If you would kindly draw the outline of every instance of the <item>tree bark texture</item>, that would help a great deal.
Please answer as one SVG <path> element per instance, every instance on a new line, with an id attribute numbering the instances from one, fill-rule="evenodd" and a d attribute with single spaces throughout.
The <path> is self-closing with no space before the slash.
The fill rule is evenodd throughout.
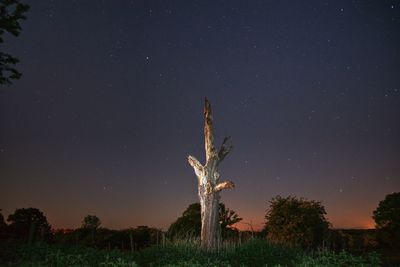
<path id="1" fill-rule="evenodd" d="M 211 106 L 206 97 L 205 101 L 204 112 L 205 121 L 204 130 L 205 142 L 206 162 L 203 166 L 195 157 L 188 155 L 188 161 L 194 170 L 198 180 L 198 192 L 201 208 L 201 247 L 208 249 L 216 248 L 220 245 L 221 233 L 219 218 L 219 208 L 220 190 L 234 188 L 234 183 L 230 181 L 219 182 L 220 176 L 218 169 L 218 165 L 232 149 L 233 147 L 227 145 L 229 138 L 225 138 L 219 150 L 216 150 L 213 143 L 213 120 Z"/>

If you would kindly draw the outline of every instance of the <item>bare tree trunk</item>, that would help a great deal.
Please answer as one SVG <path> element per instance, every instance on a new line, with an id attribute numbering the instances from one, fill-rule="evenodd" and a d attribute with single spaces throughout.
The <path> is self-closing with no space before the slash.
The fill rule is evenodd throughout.
<path id="1" fill-rule="evenodd" d="M 221 236 L 221 232 L 219 220 L 219 192 L 224 189 L 229 189 L 234 187 L 233 182 L 227 181 L 219 182 L 220 175 L 218 172 L 218 165 L 232 149 L 232 146 L 227 146 L 228 137 L 224 138 L 223 144 L 217 152 L 213 144 L 213 122 L 211 106 L 206 97 L 204 110 L 205 122 L 204 130 L 205 140 L 206 162 L 203 166 L 195 157 L 188 155 L 188 163 L 193 167 L 198 179 L 198 191 L 201 208 L 201 220 L 202 224 L 201 231 L 201 247 L 208 249 L 219 247 Z"/>

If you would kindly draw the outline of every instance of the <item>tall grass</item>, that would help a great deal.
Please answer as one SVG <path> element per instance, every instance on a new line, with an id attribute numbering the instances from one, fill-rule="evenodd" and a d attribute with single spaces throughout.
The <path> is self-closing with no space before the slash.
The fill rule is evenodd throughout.
<path id="1" fill-rule="evenodd" d="M 179 266 L 201 266 L 236 267 L 249 266 L 253 267 L 262 266 L 329 266 L 361 266 L 365 267 L 382 265 L 377 254 L 372 254 L 362 257 L 343 252 L 337 254 L 327 251 L 308 252 L 295 248 L 287 248 L 269 243 L 265 240 L 257 239 L 250 240 L 240 245 L 225 243 L 220 248 L 210 251 L 203 250 L 198 245 L 198 240 L 190 240 L 167 242 L 164 246 L 160 245 L 148 248 L 138 252 L 129 253 L 113 250 L 99 250 L 91 248 L 77 247 L 65 247 L 54 245 L 21 245 L 13 248 L 9 247 L 8 258 L 3 256 L 8 252 L 0 251 L 0 266 L 29 266 L 33 267 L 44 266 L 66 267 L 113 266 L 125 267 L 148 266 L 166 266 L 170 267 Z"/>
<path id="2" fill-rule="evenodd" d="M 252 239 L 240 245 L 225 243 L 220 248 L 213 251 L 207 251 L 203 250 L 193 241 L 188 242 L 184 241 L 170 243 L 165 246 L 158 246 L 147 249 L 138 254 L 136 261 L 141 266 L 227 266 L 234 267 L 251 266 L 316 266 L 357 266 L 364 267 L 381 266 L 379 256 L 375 254 L 368 255 L 363 257 L 359 256 L 354 256 L 346 252 L 342 252 L 337 254 L 327 251 L 307 252 L 297 248 L 289 248 L 273 244 L 261 239 Z"/>
<path id="3" fill-rule="evenodd" d="M 298 261 L 296 266 L 303 267 L 313 266 L 320 267 L 318 266 L 325 267 L 346 266 L 350 266 L 371 267 L 382 266 L 382 262 L 380 257 L 377 253 L 373 252 L 362 256 L 355 256 L 347 252 L 343 251 L 336 253 L 331 252 L 327 251 L 320 251 L 316 253 L 304 254 Z"/>
<path id="4" fill-rule="evenodd" d="M 138 266 L 134 260 L 134 255 L 130 255 L 116 250 L 105 251 L 92 248 L 73 246 L 65 246 L 41 244 L 31 245 L 25 245 L 9 244 L 6 248 L 0 251 L 0 266 L 7 266 L 40 267 L 48 266 L 63 267 L 78 267 L 101 266 L 105 266 L 109 267 L 113 266 L 126 267 L 134 267 Z"/>

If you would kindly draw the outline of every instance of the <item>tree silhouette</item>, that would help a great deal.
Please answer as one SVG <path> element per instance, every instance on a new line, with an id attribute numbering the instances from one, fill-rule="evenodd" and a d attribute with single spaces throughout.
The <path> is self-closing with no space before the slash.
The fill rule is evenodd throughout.
<path id="1" fill-rule="evenodd" d="M 321 244 L 328 232 L 328 228 L 329 224 L 325 217 L 326 211 L 320 202 L 310 201 L 303 198 L 299 199 L 295 197 L 289 196 L 285 198 L 278 196 L 270 200 L 270 206 L 265 217 L 266 221 L 267 238 L 274 242 L 289 245 L 293 245 L 307 247 L 315 247 Z"/>
<path id="2" fill-rule="evenodd" d="M 97 216 L 93 215 L 89 215 L 85 216 L 82 222 L 81 230 L 79 234 L 87 238 L 82 238 L 86 241 L 83 242 L 89 245 L 95 245 L 96 243 L 96 237 L 97 231 L 101 224 L 100 220 Z"/>
<path id="3" fill-rule="evenodd" d="M 381 242 L 390 244 L 396 246 L 400 244 L 400 192 L 395 192 L 386 196 L 384 200 L 380 202 L 377 208 L 373 213 L 373 218 L 375 221 L 378 232 Z"/>
<path id="4" fill-rule="evenodd" d="M 1 208 L 0 211 L 0 228 L 2 229 L 6 227 L 7 226 L 4 220 L 4 218 L 1 212 Z"/>
<path id="5" fill-rule="evenodd" d="M 236 212 L 225 207 L 224 203 L 220 203 L 219 206 L 219 213 L 220 219 L 221 231 L 222 237 L 227 237 L 228 233 L 232 232 L 232 230 L 231 226 L 242 220 L 242 219 Z"/>
<path id="6" fill-rule="evenodd" d="M 201 229 L 201 210 L 200 203 L 194 203 L 189 205 L 187 209 L 183 212 L 182 216 L 177 219 L 174 223 L 172 223 L 168 230 L 168 235 L 175 238 L 184 238 L 199 237 Z"/>
<path id="7" fill-rule="evenodd" d="M 9 215 L 7 221 L 10 222 L 9 226 L 10 230 L 16 238 L 26 240 L 30 243 L 34 241 L 38 236 L 42 238 L 46 238 L 50 233 L 50 226 L 45 216 L 39 209 L 35 208 L 24 208 L 20 209 L 16 209 L 14 213 Z"/>
<path id="8" fill-rule="evenodd" d="M 26 19 L 25 14 L 29 9 L 28 5 L 19 3 L 19 1 L 15 0 L 0 0 L 0 43 L 4 42 L 3 34 L 7 32 L 15 36 L 19 35 L 22 29 L 19 21 Z M 0 52 L 0 85 L 10 85 L 12 82 L 12 80 L 16 80 L 21 77 L 21 73 L 17 71 L 13 66 L 19 62 L 18 59 L 6 53 Z"/>
<path id="9" fill-rule="evenodd" d="M 178 218 L 175 222 L 171 224 L 168 231 L 168 235 L 174 238 L 196 238 L 200 236 L 201 230 L 201 208 L 200 203 L 194 203 L 189 205 L 187 209 L 183 212 L 182 216 Z M 231 226 L 238 222 L 242 220 L 235 211 L 226 208 L 224 204 L 220 202 L 219 207 L 219 220 L 223 237 L 229 232 L 232 231 Z"/>
<path id="10" fill-rule="evenodd" d="M 0 240 L 6 237 L 4 236 L 6 232 L 7 226 L 7 224 L 6 224 L 3 216 L 1 212 L 1 208 L 0 211 Z"/>
<path id="11" fill-rule="evenodd" d="M 97 216 L 93 215 L 88 215 L 86 216 L 85 216 L 82 222 L 82 228 L 88 229 L 95 230 L 101 225 L 101 221 L 100 220 Z"/>
<path id="12" fill-rule="evenodd" d="M 220 210 L 219 208 L 220 220 L 221 228 L 225 228 L 234 224 L 242 220 L 235 211 L 231 210 L 228 207 L 227 209 L 223 203 L 220 203 Z"/>
<path id="13" fill-rule="evenodd" d="M 151 238 L 151 234 L 153 230 L 147 226 L 139 226 L 134 229 L 132 229 L 130 235 L 131 233 L 132 237 L 137 249 L 142 249 L 150 245 Z"/>

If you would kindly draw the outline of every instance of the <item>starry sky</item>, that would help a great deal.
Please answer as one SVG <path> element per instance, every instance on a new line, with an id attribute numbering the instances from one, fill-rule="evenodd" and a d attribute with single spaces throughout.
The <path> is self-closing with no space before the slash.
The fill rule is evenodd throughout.
<path id="1" fill-rule="evenodd" d="M 328 220 L 337 228 L 373 228 L 372 212 L 386 195 L 400 189 L 400 1 L 335 1 L 169 1 L 54 1 L 23 1 L 31 6 L 19 38 L 7 35 L 1 49 L 19 58 L 18 68 L 24 76 L 11 87 L 0 87 L 0 207 L 5 217 L 17 208 L 34 207 L 41 209 L 54 227 L 78 227 L 86 214 L 96 214 L 104 226 L 117 229 L 145 225 L 166 229 L 190 203 L 197 201 L 197 183 L 195 175 L 186 158 L 189 153 L 204 163 L 203 110 L 204 96 L 208 97 L 213 107 L 216 146 L 220 145 L 224 136 L 230 136 L 234 149 L 220 166 L 221 179 L 235 181 L 236 189 L 222 192 L 222 201 L 257 229 L 262 227 L 269 199 L 277 195 L 293 195 L 319 201 L 325 206 Z"/>

